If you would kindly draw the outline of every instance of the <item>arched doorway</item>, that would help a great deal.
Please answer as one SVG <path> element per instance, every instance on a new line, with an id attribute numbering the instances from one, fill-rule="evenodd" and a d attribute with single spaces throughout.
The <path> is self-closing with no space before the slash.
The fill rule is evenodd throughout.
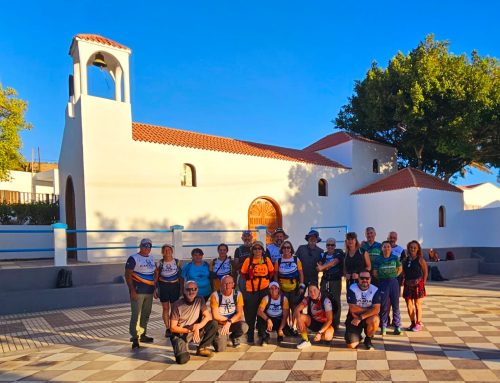
<path id="1" fill-rule="evenodd" d="M 277 228 L 282 226 L 282 216 L 280 207 L 274 200 L 268 197 L 260 197 L 251 202 L 248 212 L 248 226 L 250 230 L 254 230 L 258 226 L 267 226 L 267 232 L 272 233 Z M 269 233 L 266 237 L 266 242 L 270 244 L 271 240 Z"/>
<path id="2" fill-rule="evenodd" d="M 68 225 L 68 229 L 73 230 L 77 229 L 76 228 L 75 197 L 73 182 L 71 176 L 69 176 L 66 183 L 65 198 L 65 212 L 66 224 Z M 67 248 L 73 248 L 77 247 L 77 238 L 76 233 L 67 233 Z M 77 259 L 77 251 L 67 251 L 67 257 L 70 259 Z"/>

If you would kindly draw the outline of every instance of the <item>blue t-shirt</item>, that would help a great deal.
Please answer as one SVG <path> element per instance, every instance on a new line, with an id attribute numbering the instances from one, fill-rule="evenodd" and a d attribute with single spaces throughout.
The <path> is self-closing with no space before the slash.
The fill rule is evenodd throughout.
<path id="1" fill-rule="evenodd" d="M 192 261 L 182 267 L 181 275 L 185 282 L 192 280 L 196 282 L 198 286 L 198 296 L 206 297 L 211 294 L 210 275 L 209 265 L 207 262 L 203 261 L 201 265 L 195 265 Z"/>
<path id="2" fill-rule="evenodd" d="M 343 264 L 345 255 L 343 251 L 339 249 L 335 249 L 334 254 L 329 254 L 326 252 L 322 253 L 322 257 L 321 264 L 324 265 L 329 263 L 338 258 L 338 263 L 334 266 L 323 272 L 323 277 L 326 280 L 338 280 L 342 278 L 343 270 Z"/>

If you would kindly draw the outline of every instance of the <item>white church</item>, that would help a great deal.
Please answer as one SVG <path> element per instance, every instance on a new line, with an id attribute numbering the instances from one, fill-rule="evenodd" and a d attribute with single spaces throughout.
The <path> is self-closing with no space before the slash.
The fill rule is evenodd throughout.
<path id="1" fill-rule="evenodd" d="M 424 248 L 450 248 L 467 258 L 474 249 L 499 248 L 500 208 L 464 210 L 463 190 L 418 170 L 408 168 L 398 171 L 396 163 L 396 148 L 343 132 L 331 134 L 315 142 L 304 141 L 304 149 L 292 149 L 136 122 L 132 119 L 130 93 L 130 48 L 99 35 L 79 34 L 73 38 L 69 53 L 73 61 L 73 73 L 70 77 L 70 95 L 66 110 L 65 128 L 59 163 L 61 219 L 70 229 L 89 230 L 137 230 L 168 229 L 174 225 L 181 225 L 188 229 L 252 229 L 263 224 L 271 231 L 277 227 L 283 227 L 296 247 L 304 242 L 304 235 L 313 227 L 318 227 L 323 238 L 329 235 L 327 227 L 343 226 L 363 237 L 364 227 L 374 226 L 381 242 L 392 229 L 398 231 L 400 245 L 416 238 Z M 88 66 L 96 65 L 109 73 L 114 82 L 114 99 L 92 96 L 88 90 Z M 87 247 L 128 243 L 122 236 L 90 232 L 68 237 L 71 247 Z M 100 261 L 95 252 L 78 251 L 78 259 L 84 261 Z M 236 232 L 233 240 L 239 240 Z"/>

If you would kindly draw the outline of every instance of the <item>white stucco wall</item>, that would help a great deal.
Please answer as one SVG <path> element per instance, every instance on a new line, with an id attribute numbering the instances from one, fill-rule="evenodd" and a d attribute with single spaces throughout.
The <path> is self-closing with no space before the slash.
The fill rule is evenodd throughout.
<path id="1" fill-rule="evenodd" d="M 347 167 L 352 167 L 352 156 L 353 140 L 350 140 L 341 144 L 328 148 L 318 151 L 318 153 L 328 158 L 338 162 Z"/>
<path id="2" fill-rule="evenodd" d="M 491 183 L 485 183 L 473 188 L 463 188 L 464 203 L 465 209 L 468 210 L 484 208 L 493 208 L 500 207 L 500 188 L 495 185 Z"/>
<path id="3" fill-rule="evenodd" d="M 5 233 L 6 230 L 27 230 L 31 231 L 44 230 L 52 230 L 51 225 L 0 225 L 0 248 L 4 250 L 11 249 L 45 249 L 54 248 L 53 233 Z M 0 260 L 24 259 L 47 258 L 54 258 L 54 251 L 45 251 L 43 252 L 4 252 L 0 253 Z"/>
<path id="4" fill-rule="evenodd" d="M 356 195 L 351 196 L 352 215 L 351 230 L 357 232 L 359 241 L 364 240 L 364 232 L 366 227 L 371 226 L 375 227 L 377 234 L 376 240 L 380 242 L 386 239 L 389 232 L 395 230 L 398 234 L 398 241 L 400 245 L 404 247 L 410 240 L 418 239 L 417 208 L 416 202 L 418 195 L 418 190 L 415 188 L 409 188 L 400 190 L 377 193 Z"/>
<path id="5" fill-rule="evenodd" d="M 419 189 L 417 201 L 418 209 L 418 238 L 422 246 L 426 248 L 455 247 L 464 246 L 464 241 L 462 228 L 463 224 L 460 214 L 463 210 L 463 198 L 462 193 L 427 189 Z M 445 211 L 445 227 L 439 227 L 439 207 L 444 205 Z"/>
<path id="6" fill-rule="evenodd" d="M 487 247 L 500 248 L 500 236 L 499 232 L 500 224 L 500 207 L 493 208 L 463 211 L 458 214 L 458 221 L 460 224 L 461 233 L 458 234 L 462 238 L 463 246 L 466 247 Z"/>
<path id="7" fill-rule="evenodd" d="M 23 192 L 32 193 L 32 172 L 12 171 L 8 172 L 10 176 L 10 180 L 4 181 L 0 181 L 0 190 L 5 190 Z"/>

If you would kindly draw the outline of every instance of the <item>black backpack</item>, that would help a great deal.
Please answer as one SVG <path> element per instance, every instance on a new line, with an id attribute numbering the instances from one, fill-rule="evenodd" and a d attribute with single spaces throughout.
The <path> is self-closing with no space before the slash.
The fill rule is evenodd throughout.
<path id="1" fill-rule="evenodd" d="M 267 311 L 269 308 L 271 304 L 271 299 L 272 299 L 270 294 L 268 294 L 267 299 L 268 297 L 267 303 L 264 310 L 263 310 L 266 314 L 267 316 Z M 280 294 L 280 305 L 283 312 L 283 310 L 284 294 Z"/>
<path id="2" fill-rule="evenodd" d="M 59 288 L 63 288 L 72 287 L 73 284 L 72 279 L 72 270 L 66 269 L 60 269 L 58 273 L 57 278 L 56 287 Z"/>

